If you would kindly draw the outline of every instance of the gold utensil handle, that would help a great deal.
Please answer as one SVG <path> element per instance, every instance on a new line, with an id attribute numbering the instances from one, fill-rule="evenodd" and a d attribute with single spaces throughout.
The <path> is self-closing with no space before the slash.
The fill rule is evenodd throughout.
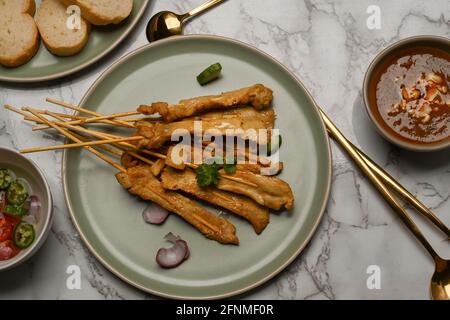
<path id="1" fill-rule="evenodd" d="M 363 158 L 344 135 L 340 131 L 333 123 L 323 111 L 319 109 L 328 131 L 333 139 L 341 145 L 374 185 L 385 199 L 419 241 L 420 241 L 436 262 L 442 260 L 424 236 L 418 227 L 414 222 L 395 197 L 390 192 L 380 179 L 371 169 L 369 165 L 365 162 Z"/>
<path id="2" fill-rule="evenodd" d="M 370 159 L 366 154 L 353 144 L 349 141 L 351 145 L 363 159 L 366 163 L 374 172 L 380 179 L 392 188 L 406 201 L 413 206 L 416 210 L 427 218 L 446 235 L 449 240 L 450 238 L 450 229 L 428 208 L 416 198 L 407 190 L 393 178 L 393 177 L 377 164 Z"/>
<path id="3" fill-rule="evenodd" d="M 352 144 L 352 146 L 358 153 L 363 159 L 370 168 L 374 171 L 376 175 L 397 192 L 403 199 L 409 203 L 420 213 L 430 220 L 434 224 L 444 233 L 446 234 L 447 238 L 450 238 L 450 230 L 437 216 L 415 197 L 400 184 L 388 173 L 374 162 L 362 151 Z"/>
<path id="4" fill-rule="evenodd" d="M 207 2 L 192 10 L 186 14 L 181 17 L 181 20 L 183 20 L 191 18 L 202 13 L 216 5 L 217 5 L 227 0 L 211 0 Z"/>

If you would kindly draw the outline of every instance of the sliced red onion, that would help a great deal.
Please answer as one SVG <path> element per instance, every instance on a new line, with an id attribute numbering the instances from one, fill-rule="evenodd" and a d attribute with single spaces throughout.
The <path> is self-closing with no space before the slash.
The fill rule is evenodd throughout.
<path id="1" fill-rule="evenodd" d="M 4 243 L 0 243 L 0 261 L 2 261 L 7 260 L 11 258 L 13 254 L 13 249 L 5 244 L 7 243 L 5 241 Z"/>
<path id="2" fill-rule="evenodd" d="M 30 198 L 30 204 L 29 211 L 29 215 L 33 216 L 37 221 L 39 218 L 40 214 L 41 204 L 40 200 L 37 195 L 32 195 Z"/>
<path id="3" fill-rule="evenodd" d="M 176 236 L 171 232 L 170 232 L 163 238 L 166 240 L 170 242 L 175 244 L 178 241 L 184 241 L 182 242 L 186 243 L 187 250 L 186 252 L 185 259 L 189 258 L 190 252 L 186 242 L 178 236 Z"/>
<path id="4" fill-rule="evenodd" d="M 190 254 L 189 249 L 187 242 L 183 240 L 179 237 L 170 232 L 170 233 L 163 237 L 174 245 L 170 248 L 162 248 L 158 250 L 156 257 L 156 261 L 158 265 L 164 268 L 173 268 L 178 266 L 188 258 Z"/>
<path id="5" fill-rule="evenodd" d="M 169 212 L 161 207 L 153 203 L 151 203 L 143 212 L 143 218 L 146 223 L 160 225 L 164 223 L 167 218 L 169 214 Z"/>

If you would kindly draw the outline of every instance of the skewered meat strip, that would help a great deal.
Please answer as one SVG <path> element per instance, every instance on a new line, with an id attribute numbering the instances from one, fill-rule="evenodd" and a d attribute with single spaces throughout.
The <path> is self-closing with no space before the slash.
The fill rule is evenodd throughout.
<path id="1" fill-rule="evenodd" d="M 162 187 L 161 182 L 154 177 L 149 166 L 139 165 L 134 167 L 127 169 L 127 173 L 118 173 L 116 177 L 119 183 L 131 193 L 140 197 L 145 200 L 151 200 L 167 210 L 175 213 L 192 225 L 208 238 L 224 244 L 238 244 L 239 240 L 235 233 L 235 226 L 225 219 L 218 216 L 210 212 L 195 202 L 175 192 L 166 190 Z"/>
<path id="2" fill-rule="evenodd" d="M 270 162 L 270 166 L 262 166 L 257 163 L 251 163 L 248 161 L 244 163 L 239 163 L 235 166 L 237 170 L 246 171 L 252 172 L 256 174 L 271 175 L 276 175 L 280 173 L 283 169 L 283 162 L 271 163 Z M 177 154 L 177 162 L 173 158 L 174 155 L 173 150 L 173 146 L 170 146 L 166 155 L 167 158 L 164 165 L 180 170 L 184 170 L 187 163 L 193 163 L 195 159 L 194 151 L 201 152 L 201 159 L 205 160 L 204 150 L 199 149 L 191 148 L 191 153 L 190 158 L 184 158 L 182 153 L 179 149 L 179 154 Z M 227 159 L 224 152 L 218 154 L 216 149 L 215 157 L 221 157 L 225 163 Z M 182 161 L 180 164 L 180 160 Z"/>
<path id="3" fill-rule="evenodd" d="M 211 117 L 200 118 L 201 124 L 202 134 L 208 130 L 214 130 L 218 134 L 225 135 L 229 129 L 236 129 L 241 131 L 241 138 L 248 139 L 264 144 L 270 141 L 270 130 L 274 128 L 275 114 L 272 109 L 257 111 L 249 107 L 245 107 L 228 114 L 223 113 L 221 118 Z M 196 120 L 192 119 L 182 121 L 165 124 L 166 123 L 152 123 L 145 121 L 141 121 L 136 124 L 138 130 L 138 134 L 146 138 L 139 141 L 139 147 L 145 147 L 149 149 L 158 149 L 165 143 L 171 140 L 173 132 L 178 129 L 184 129 L 193 135 Z M 251 129 L 255 130 L 255 136 L 247 137 L 244 132 Z M 259 135 L 259 129 L 267 129 L 266 134 Z"/>
<path id="4" fill-rule="evenodd" d="M 159 176 L 162 172 L 165 166 L 165 160 L 161 159 L 159 159 L 155 161 L 155 163 L 151 166 L 151 170 L 152 174 L 156 177 Z"/>
<path id="5" fill-rule="evenodd" d="M 161 173 L 165 166 L 171 167 L 180 170 L 184 170 L 187 166 L 184 164 L 172 164 L 174 163 L 171 158 L 171 147 L 167 153 L 167 160 L 157 159 L 155 163 L 151 168 L 152 172 L 156 177 Z M 251 172 L 257 174 L 261 174 L 266 170 L 271 168 L 264 167 L 258 164 L 244 163 L 235 165 L 238 171 L 246 171 Z M 129 168 L 140 164 L 144 164 L 143 162 L 126 153 L 124 153 L 121 158 L 121 162 L 124 167 Z M 269 172 L 270 174 L 265 175 L 277 175 L 282 171 L 284 166 L 283 162 L 273 163 L 273 172 Z M 193 154 L 190 158 L 193 159 Z"/>
<path id="6" fill-rule="evenodd" d="M 217 188 L 246 196 L 254 200 L 261 205 L 275 210 L 279 210 L 283 207 L 289 210 L 292 209 L 294 202 L 294 197 L 291 189 L 288 183 L 278 178 L 274 177 L 258 175 L 251 172 L 237 171 L 231 176 L 257 185 L 257 187 L 252 187 L 247 184 L 241 183 L 227 179 L 220 179 Z M 225 175 L 224 169 L 218 171 L 223 175 Z"/>
<path id="7" fill-rule="evenodd" d="M 130 168 L 139 165 L 144 163 L 135 158 L 129 154 L 127 153 L 123 153 L 121 160 L 122 165 L 126 168 Z"/>
<path id="8" fill-rule="evenodd" d="M 177 105 L 172 105 L 162 102 L 154 103 L 150 106 L 139 106 L 138 111 L 144 114 L 154 114 L 159 113 L 163 118 L 165 122 L 171 122 L 209 111 L 215 109 L 225 109 L 237 106 L 238 105 L 250 105 L 259 110 L 269 106 L 273 98 L 273 94 L 272 90 L 260 84 L 256 84 L 256 85 L 234 91 L 223 93 L 221 95 L 197 97 L 192 99 L 182 100 Z"/>
<path id="9" fill-rule="evenodd" d="M 260 234 L 269 223 L 269 210 L 261 206 L 249 198 L 228 192 L 219 190 L 213 187 L 207 187 L 203 188 L 198 185 L 196 179 L 196 175 L 194 171 L 188 168 L 182 171 L 166 167 L 163 172 L 161 178 L 163 188 L 171 190 L 180 190 L 188 193 L 200 199 L 228 210 L 236 214 L 249 221 L 253 226 L 257 234 Z"/>

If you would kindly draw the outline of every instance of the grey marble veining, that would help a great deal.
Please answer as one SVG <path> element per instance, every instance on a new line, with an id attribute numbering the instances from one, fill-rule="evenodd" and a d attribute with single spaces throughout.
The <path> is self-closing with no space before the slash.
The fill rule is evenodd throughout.
<path id="1" fill-rule="evenodd" d="M 423 1 L 309 0 L 229 0 L 219 8 L 191 22 L 184 31 L 189 34 L 216 34 L 238 39 L 256 46 L 272 55 L 286 65 L 301 78 L 314 97 L 346 135 L 438 214 L 444 222 L 450 225 L 450 151 L 431 154 L 417 154 L 398 149 L 381 139 L 370 126 L 362 105 L 361 86 L 365 70 L 373 57 L 385 46 L 397 40 L 411 35 L 428 34 L 450 36 L 450 5 L 448 0 Z M 264 298 L 285 299 L 413 299 L 428 299 L 428 285 L 434 266 L 426 252 L 402 224 L 364 177 L 338 148 L 333 145 L 333 186 L 325 217 L 309 246 L 294 263 L 272 281 L 242 296 L 246 299 Z M 0 275 L 0 299 L 150 299 L 154 298 L 124 283 L 102 267 L 81 242 L 71 223 L 62 193 L 60 165 L 61 152 L 30 155 L 46 173 L 55 199 L 55 219 L 53 229 L 43 249 L 30 261 L 17 269 Z M 20 85 L 0 84 L 0 104 L 33 105 L 49 96 L 76 103 L 100 73 L 120 56 L 146 43 L 144 32 L 146 23 L 152 14 L 163 9 L 184 12 L 199 4 L 203 0 L 154 0 L 138 27 L 123 44 L 105 59 L 83 72 L 52 84 L 36 85 Z M 42 144 L 42 136 L 32 134 L 19 118 L 0 108 L 0 145 L 15 148 Z M 418 217 L 418 222 L 438 251 L 449 258 L 448 241 Z M 66 290 L 66 267 L 72 264 L 80 265 L 82 272 L 82 290 Z M 367 7 L 373 4 L 380 6 L 382 23 L 381 30 L 369 30 L 366 25 Z M 381 270 L 381 290 L 369 290 L 366 285 L 368 265 L 378 265 Z M 50 136 L 46 136 L 48 143 L 59 143 Z"/>

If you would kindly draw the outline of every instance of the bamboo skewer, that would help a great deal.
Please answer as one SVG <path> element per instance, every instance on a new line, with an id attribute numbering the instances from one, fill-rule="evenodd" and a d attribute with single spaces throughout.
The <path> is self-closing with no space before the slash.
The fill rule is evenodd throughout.
<path id="1" fill-rule="evenodd" d="M 22 110 L 16 108 L 8 104 L 5 104 L 4 107 L 6 109 L 21 115 L 24 117 L 24 120 L 29 121 L 33 121 L 33 122 L 42 124 L 45 123 L 45 122 L 34 116 L 33 116 L 26 112 Z M 41 114 L 45 113 L 42 110 L 32 109 Z M 54 113 L 62 117 L 64 116 L 68 116 L 70 115 L 59 114 L 61 113 Z M 46 125 L 46 127 L 50 127 L 48 126 Z"/>
<path id="2" fill-rule="evenodd" d="M 62 118 L 56 115 L 51 112 L 47 112 L 47 114 L 52 116 L 59 120 L 60 120 L 62 125 L 72 129 L 73 130 L 79 130 L 86 133 L 90 134 L 97 138 L 109 140 L 113 139 L 115 139 L 110 137 L 124 138 L 123 137 L 117 136 L 112 135 L 95 131 L 87 129 L 77 126 L 70 125 L 65 122 L 64 122 Z M 134 157 L 152 166 L 154 162 L 136 153 L 122 148 L 123 147 L 117 146 L 121 143 L 126 143 L 124 142 L 113 142 L 112 144 L 117 148 L 127 152 L 128 153 Z M 137 136 L 132 138 L 134 138 L 134 140 L 138 140 L 142 138 Z M 134 145 L 128 144 L 126 144 L 132 146 Z"/>
<path id="3" fill-rule="evenodd" d="M 45 124 L 45 122 L 34 116 L 29 115 L 29 114 L 10 105 L 6 104 L 4 108 L 16 113 L 17 113 L 23 116 L 25 121 L 32 121 L 39 124 L 44 124 L 43 126 L 39 126 L 33 127 L 33 131 L 44 129 L 51 128 L 51 127 Z M 52 112 L 52 114 L 54 114 L 64 118 L 77 119 L 78 120 L 87 119 L 89 118 L 73 115 L 64 114 L 62 113 Z M 40 114 L 45 114 L 45 110 L 32 109 L 35 110 Z M 100 120 L 99 122 L 101 123 L 110 124 L 111 121 L 105 120 Z M 133 121 L 137 119 L 125 119 L 130 122 L 135 122 Z M 116 124 L 121 126 L 123 126 L 120 124 Z M 61 120 L 65 121 L 65 119 Z"/>
<path id="4" fill-rule="evenodd" d="M 68 121 L 67 123 L 73 125 L 78 125 L 82 124 L 93 123 L 103 120 L 109 120 L 114 118 L 126 116 L 130 114 L 134 115 L 136 113 L 134 112 L 125 112 L 123 113 L 122 113 L 107 115 L 98 116 L 90 118 L 86 118 L 81 120 Z M 42 129 L 46 129 L 46 127 L 42 126 L 40 127 L 33 128 L 33 131 L 42 130 Z M 127 122 L 126 126 L 131 128 L 135 128 L 135 126 Z"/>
<path id="5" fill-rule="evenodd" d="M 122 156 L 124 152 L 115 148 L 105 145 L 98 145 L 96 147 L 104 150 L 112 154 L 116 155 L 120 157 Z M 85 141 L 87 141 L 88 140 L 84 137 L 76 133 L 72 132 L 71 131 L 72 135 L 73 135 L 84 142 Z"/>
<path id="6" fill-rule="evenodd" d="M 45 114 L 46 114 L 55 118 L 59 120 L 60 121 L 54 121 L 53 123 L 57 124 L 58 126 L 62 126 L 69 129 L 85 133 L 101 139 L 107 138 L 112 139 L 117 139 L 124 138 L 123 136 L 111 135 L 112 134 L 102 133 L 97 131 L 84 128 L 84 127 L 72 125 L 67 122 L 59 116 L 52 112 L 48 111 L 47 110 Z M 138 140 L 144 138 L 140 136 L 136 136 L 136 137 L 140 138 L 135 140 Z M 127 147 L 129 145 L 135 147 L 132 145 L 127 143 Z M 126 144 L 123 142 L 119 144 Z"/>
<path id="7" fill-rule="evenodd" d="M 103 140 L 91 141 L 77 143 L 60 145 L 52 146 L 40 147 L 25 149 L 20 150 L 21 153 L 30 153 L 55 150 L 68 149 L 89 146 L 93 146 L 107 144 L 111 144 L 120 142 L 137 140 L 136 137 L 127 137 L 129 138 L 113 139 L 107 139 Z"/>
<path id="8" fill-rule="evenodd" d="M 6 104 L 5 103 L 4 108 L 21 115 L 25 118 L 26 117 L 32 118 L 36 120 L 28 120 L 31 121 L 36 121 L 40 123 L 45 123 L 45 122 L 36 117 L 30 116 L 29 113 L 26 112 L 22 110 L 16 108 L 8 104 Z"/>
<path id="9" fill-rule="evenodd" d="M 56 113 L 50 112 L 48 111 L 45 113 L 61 121 L 55 123 L 55 124 L 63 126 L 75 131 L 77 131 L 92 135 L 98 138 L 103 139 L 108 138 L 107 136 L 113 137 L 117 137 L 117 140 L 124 137 L 115 136 L 107 134 L 103 134 L 99 132 L 83 128 L 83 127 L 68 125 L 61 116 Z M 154 163 L 146 158 L 141 156 L 134 152 L 131 152 L 125 149 L 118 148 L 129 153 L 134 157 L 150 165 Z M 12 111 L 20 114 L 27 117 L 27 113 L 21 110 L 15 108 L 9 105 L 5 105 L 5 109 L 6 108 Z M 111 153 L 121 156 L 123 155 L 123 152 L 117 151 L 111 148 L 104 146 L 102 148 Z M 41 123 L 46 123 L 46 122 L 38 118 L 35 118 Z M 125 144 L 128 146 L 135 147 L 130 144 Z M 81 137 L 73 133 L 71 133 L 75 136 Z M 38 110 L 33 109 L 36 113 Z M 137 141 L 138 137 L 135 137 Z"/>
<path id="10" fill-rule="evenodd" d="M 142 117 L 138 118 L 129 118 L 121 119 L 121 122 L 125 122 L 129 123 L 141 121 L 156 122 L 160 122 L 161 120 L 157 118 L 145 117 Z M 54 113 L 66 118 L 77 120 L 86 120 L 91 118 L 75 115 L 71 115 L 60 113 Z M 45 125 L 40 125 L 33 127 L 32 131 L 38 131 L 46 129 L 49 129 L 50 127 L 44 124 Z M 32 116 L 25 116 L 24 120 L 31 121 L 33 121 L 37 123 L 43 123 L 36 118 Z M 111 124 L 110 120 L 98 120 L 94 121 L 90 121 L 89 123 L 91 123 Z M 130 127 L 118 122 L 116 125 L 124 127 Z"/>
<path id="11" fill-rule="evenodd" d="M 202 218 L 196 215 L 192 215 L 192 217 L 193 217 L 201 223 L 215 232 L 221 234 L 221 230 L 212 225 L 208 222 Z"/>
<path id="12" fill-rule="evenodd" d="M 144 121 L 153 122 L 162 122 L 162 118 L 148 117 L 141 117 L 137 118 L 131 118 L 121 119 L 121 121 L 132 122 Z"/>
<path id="13" fill-rule="evenodd" d="M 216 191 L 211 192 L 217 197 L 222 199 L 223 200 L 228 202 L 229 200 L 230 202 L 230 199 L 226 197 L 222 194 Z"/>
<path id="14" fill-rule="evenodd" d="M 81 143 L 82 141 L 73 135 L 68 131 L 62 128 L 51 122 L 31 108 L 25 108 L 24 110 L 29 112 L 41 120 L 45 123 L 52 127 L 59 132 L 68 138 L 78 143 Z M 126 169 L 121 166 L 113 161 L 109 158 L 98 151 L 92 147 L 88 146 L 85 146 L 86 149 L 103 160 L 117 169 L 122 172 L 126 173 Z"/>
<path id="15" fill-rule="evenodd" d="M 50 103 L 54 104 L 70 109 L 87 114 L 94 116 L 102 116 L 102 114 L 83 108 L 79 107 L 60 101 L 51 98 L 47 98 L 46 101 Z M 116 125 L 117 123 L 121 123 L 123 125 L 128 126 L 128 123 L 120 120 L 106 120 L 111 123 L 109 124 Z"/>
<path id="16" fill-rule="evenodd" d="M 39 131 L 52 128 L 45 124 L 44 125 L 40 125 L 32 127 L 32 131 Z M 98 120 L 94 121 L 90 121 L 89 123 L 96 124 L 111 124 L 109 120 Z M 70 119 L 79 120 L 83 122 L 84 124 L 85 120 L 90 119 L 91 118 L 76 116 L 71 116 Z M 23 119 L 27 120 L 37 122 L 35 117 L 28 116 Z M 120 123 L 113 125 L 124 127 L 130 127 L 124 125 Z M 63 114 L 58 114 L 61 115 Z M 69 117 L 64 117 L 67 118 Z M 131 122 L 133 121 L 128 121 Z"/>
<path id="17" fill-rule="evenodd" d="M 64 118 L 74 119 L 79 120 L 87 118 L 82 116 L 69 114 L 54 112 L 54 113 L 59 115 L 60 116 Z M 45 110 L 39 110 L 38 114 L 44 114 L 45 112 Z M 26 118 L 25 120 L 27 120 Z"/>

